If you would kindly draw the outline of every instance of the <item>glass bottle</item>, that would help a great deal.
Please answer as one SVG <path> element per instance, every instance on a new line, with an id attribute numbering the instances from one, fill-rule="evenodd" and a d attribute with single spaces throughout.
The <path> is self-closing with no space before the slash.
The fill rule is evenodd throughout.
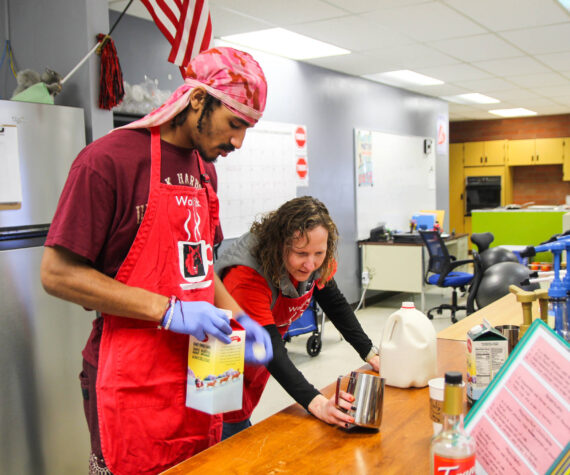
<path id="1" fill-rule="evenodd" d="M 444 417 L 442 430 L 433 438 L 431 443 L 430 458 L 431 474 L 443 475 L 466 474 L 475 474 L 475 440 L 463 430 L 463 386 L 461 372 L 446 372 L 445 377 L 443 412 Z"/>

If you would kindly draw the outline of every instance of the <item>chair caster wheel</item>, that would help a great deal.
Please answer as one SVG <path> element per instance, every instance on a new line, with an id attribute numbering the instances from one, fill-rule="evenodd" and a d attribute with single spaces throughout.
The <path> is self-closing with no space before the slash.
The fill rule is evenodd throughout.
<path id="1" fill-rule="evenodd" d="M 433 316 L 430 311 L 429 313 L 428 311 L 427 316 L 429 320 L 433 320 Z"/>
<path id="2" fill-rule="evenodd" d="M 455 316 L 452 316 L 451 319 L 452 323 L 457 323 L 458 320 L 457 319 Z"/>

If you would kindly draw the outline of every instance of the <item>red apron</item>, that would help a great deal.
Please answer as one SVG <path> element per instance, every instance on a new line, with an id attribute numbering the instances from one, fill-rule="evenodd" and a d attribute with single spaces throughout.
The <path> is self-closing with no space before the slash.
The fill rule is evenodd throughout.
<path id="1" fill-rule="evenodd" d="M 97 405 L 102 451 L 107 466 L 115 475 L 128 474 L 153 474 L 163 471 L 218 442 L 221 436 L 221 415 L 213 416 L 185 407 L 187 371 L 188 336 L 158 329 L 158 323 L 103 314 L 104 322 L 99 354 L 97 384 Z M 161 160 L 159 128 L 154 128 L 151 133 L 151 173 L 148 206 L 132 246 L 115 279 L 130 286 L 139 287 L 167 296 L 174 295 L 184 301 L 206 301 L 214 303 L 214 279 L 212 247 L 215 227 L 218 223 L 218 199 L 203 170 L 202 160 L 198 158 L 203 188 L 166 185 L 160 181 Z"/>
<path id="2" fill-rule="evenodd" d="M 249 418 L 257 405 L 270 376 L 269 371 L 263 366 L 259 366 L 245 365 L 244 372 L 244 388 L 242 410 L 228 412 L 224 414 L 224 422 L 239 422 Z M 291 323 L 299 318 L 308 307 L 314 290 L 315 282 L 303 296 L 295 298 L 286 297 L 280 291 L 272 310 L 273 317 L 279 331 L 282 336 L 286 333 Z"/>

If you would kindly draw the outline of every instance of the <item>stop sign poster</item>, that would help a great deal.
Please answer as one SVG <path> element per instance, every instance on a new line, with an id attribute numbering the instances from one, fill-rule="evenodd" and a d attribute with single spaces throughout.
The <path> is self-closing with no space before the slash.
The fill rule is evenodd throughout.
<path id="1" fill-rule="evenodd" d="M 307 152 L 307 134 L 306 127 L 301 125 L 296 125 L 294 131 L 294 138 L 296 150 L 295 168 L 296 170 L 297 186 L 308 186 L 308 176 L 309 174 Z"/>

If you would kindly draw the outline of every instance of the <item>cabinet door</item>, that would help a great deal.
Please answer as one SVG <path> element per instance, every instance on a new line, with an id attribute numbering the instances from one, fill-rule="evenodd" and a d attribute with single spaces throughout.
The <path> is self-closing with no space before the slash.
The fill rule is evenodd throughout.
<path id="1" fill-rule="evenodd" d="M 465 207 L 464 202 L 464 189 L 463 156 L 463 143 L 449 145 L 449 224 L 447 228 L 451 233 L 454 229 L 456 233 L 463 233 L 463 219 Z"/>
<path id="2" fill-rule="evenodd" d="M 535 150 L 535 139 L 527 139 L 523 140 L 513 140 L 508 142 L 508 164 L 512 166 L 515 165 L 532 165 L 537 164 Z"/>
<path id="3" fill-rule="evenodd" d="M 484 165 L 484 142 L 466 142 L 464 145 L 464 166 L 479 166 Z"/>
<path id="4" fill-rule="evenodd" d="M 564 148 L 564 138 L 549 138 L 547 139 L 536 139 L 536 148 L 535 146 L 536 157 L 535 164 L 563 164 Z"/>
<path id="5" fill-rule="evenodd" d="M 507 140 L 496 140 L 494 141 L 486 141 L 484 144 L 484 165 L 502 165 L 505 163 L 506 149 Z"/>
<path id="6" fill-rule="evenodd" d="M 563 166 L 563 181 L 570 181 L 570 137 L 566 137 L 563 141 L 563 149 L 564 153 Z"/>

